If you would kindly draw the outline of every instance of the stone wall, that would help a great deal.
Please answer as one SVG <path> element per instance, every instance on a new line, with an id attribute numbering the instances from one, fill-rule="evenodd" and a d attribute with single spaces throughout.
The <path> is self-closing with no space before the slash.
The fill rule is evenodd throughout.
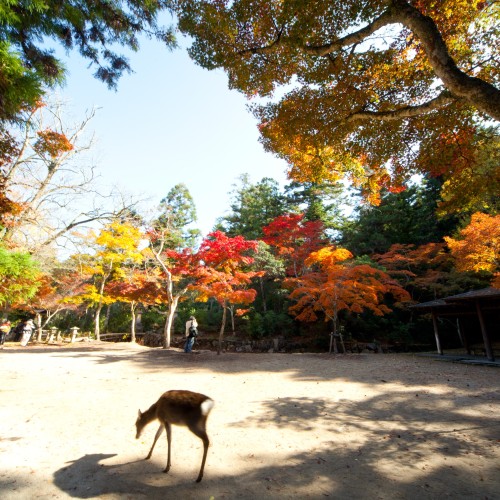
<path id="1" fill-rule="evenodd" d="M 318 350 L 311 342 L 311 339 L 286 339 L 283 337 L 279 337 L 254 340 L 240 337 L 228 336 L 223 339 L 222 344 L 222 352 L 229 352 L 268 353 L 279 352 L 314 352 Z M 353 341 L 346 341 L 344 344 L 347 352 L 353 353 L 370 352 L 374 353 L 393 352 L 399 352 L 407 350 L 397 346 L 375 341 L 370 343 Z M 202 335 L 197 338 L 194 346 L 194 350 L 206 350 L 217 351 L 218 347 L 218 337 L 212 335 L 208 336 Z M 162 347 L 162 333 L 154 332 L 146 332 L 143 337 L 142 344 L 151 347 Z M 185 337 L 177 335 L 171 337 L 171 346 L 182 349 L 185 341 Z M 342 353 L 342 348 L 339 342 L 336 342 L 337 351 Z"/>
<path id="2" fill-rule="evenodd" d="M 292 343 L 286 341 L 282 338 L 274 338 L 257 340 L 243 339 L 229 337 L 222 340 L 222 350 L 226 352 L 289 352 L 293 345 Z M 218 338 L 214 337 L 198 337 L 195 342 L 194 349 L 205 350 L 211 350 L 216 351 L 218 347 Z M 161 347 L 162 343 L 162 333 L 148 332 L 143 337 L 143 345 L 151 347 Z M 183 348 L 185 340 L 183 336 L 173 336 L 171 339 L 171 347 Z"/>

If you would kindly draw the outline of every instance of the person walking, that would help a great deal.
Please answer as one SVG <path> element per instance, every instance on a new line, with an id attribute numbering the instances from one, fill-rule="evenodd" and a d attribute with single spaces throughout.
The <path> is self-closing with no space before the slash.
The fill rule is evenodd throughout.
<path id="1" fill-rule="evenodd" d="M 185 328 L 185 334 L 186 340 L 184 348 L 184 353 L 188 353 L 192 352 L 193 345 L 196 337 L 198 334 L 197 328 L 198 324 L 194 316 L 190 316 L 190 317 L 186 323 Z"/>
<path id="2" fill-rule="evenodd" d="M 10 320 L 9 322 L 7 318 L 3 318 L 0 324 L 0 349 L 3 349 L 5 340 L 11 329 L 11 325 Z"/>
<path id="3" fill-rule="evenodd" d="M 28 343 L 35 328 L 35 327 L 34 323 L 32 319 L 27 319 L 23 325 L 22 332 L 21 342 L 21 346 L 26 346 Z"/>

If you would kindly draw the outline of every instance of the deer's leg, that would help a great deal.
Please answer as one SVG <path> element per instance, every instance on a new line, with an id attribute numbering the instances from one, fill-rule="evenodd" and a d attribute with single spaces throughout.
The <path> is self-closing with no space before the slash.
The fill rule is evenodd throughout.
<path id="1" fill-rule="evenodd" d="M 164 425 L 166 430 L 168 447 L 168 458 L 166 467 L 163 472 L 167 474 L 170 469 L 171 463 L 171 443 L 172 427 L 170 423 L 165 422 Z"/>
<path id="2" fill-rule="evenodd" d="M 199 474 L 195 482 L 201 482 L 203 476 L 206 459 L 209 445 L 209 439 L 205 429 L 205 421 L 196 425 L 190 425 L 188 426 L 191 431 L 203 441 L 204 450 L 203 452 L 203 456 L 200 469 Z"/>
<path id="3" fill-rule="evenodd" d="M 163 432 L 164 426 L 165 425 L 161 424 L 160 425 L 157 431 L 151 448 L 146 458 L 144 459 L 149 460 L 152 455 L 152 453 L 157 441 Z"/>

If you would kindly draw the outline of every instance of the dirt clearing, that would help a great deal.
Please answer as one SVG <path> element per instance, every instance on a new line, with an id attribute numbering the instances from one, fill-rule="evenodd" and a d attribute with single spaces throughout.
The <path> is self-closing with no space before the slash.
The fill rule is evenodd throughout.
<path id="1" fill-rule="evenodd" d="M 221 354 L 206 351 L 194 354 L 123 344 L 95 343 L 77 346 L 23 348 L 11 345 L 0 351 L 1 400 L 0 411 L 0 498 L 131 498 L 193 499 L 332 498 L 391 499 L 419 498 L 490 499 L 500 498 L 500 372 L 498 368 L 455 364 L 411 355 L 391 354 L 329 355 L 317 354 Z M 202 441 L 182 427 L 173 427 L 172 468 L 168 475 L 161 472 L 167 461 L 167 443 L 163 434 L 150 461 L 144 461 L 157 428 L 156 422 L 146 428 L 140 440 L 135 440 L 135 421 L 138 409 L 145 410 L 168 389 L 186 389 L 203 393 L 216 400 L 206 428 L 211 440 L 203 482 L 195 484 L 202 453 Z"/>

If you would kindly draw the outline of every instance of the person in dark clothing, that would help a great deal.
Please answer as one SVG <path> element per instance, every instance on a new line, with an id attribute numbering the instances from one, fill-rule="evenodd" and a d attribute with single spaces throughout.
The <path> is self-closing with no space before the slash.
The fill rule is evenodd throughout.
<path id="1" fill-rule="evenodd" d="M 198 334 L 197 330 L 198 324 L 194 316 L 191 316 L 187 322 L 186 321 L 185 334 L 186 340 L 184 348 L 184 353 L 188 353 L 192 352 L 192 348 L 196 337 Z"/>

